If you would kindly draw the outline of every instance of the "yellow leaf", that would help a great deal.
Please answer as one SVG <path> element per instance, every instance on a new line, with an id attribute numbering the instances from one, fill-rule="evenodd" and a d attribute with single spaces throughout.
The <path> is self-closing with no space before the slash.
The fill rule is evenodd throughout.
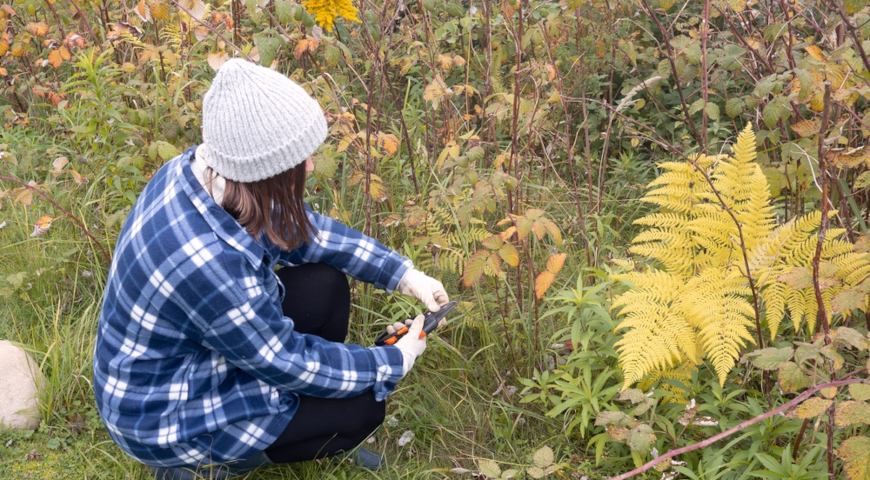
<path id="1" fill-rule="evenodd" d="M 48 34 L 49 26 L 44 22 L 40 22 L 36 23 L 32 22 L 27 24 L 25 28 L 28 32 L 37 37 L 44 37 Z"/>
<path id="2" fill-rule="evenodd" d="M 535 281 L 535 290 L 536 298 L 540 299 L 544 294 L 548 290 L 552 284 L 555 278 L 554 274 L 548 271 L 542 271 L 538 276 Z"/>
<path id="3" fill-rule="evenodd" d="M 17 58 L 23 56 L 26 52 L 25 48 L 23 43 L 18 42 L 13 45 L 11 49 L 10 53 L 12 56 Z"/>
<path id="4" fill-rule="evenodd" d="M 546 68 L 548 72 L 548 81 L 551 82 L 555 79 L 556 75 L 556 70 L 554 66 L 550 64 L 546 64 Z"/>
<path id="5" fill-rule="evenodd" d="M 62 59 L 67 61 L 71 59 L 71 55 L 67 47 L 65 46 L 61 46 L 58 50 L 60 53 Z"/>
<path id="6" fill-rule="evenodd" d="M 9 43 L 5 40 L 0 40 L 0 56 L 5 55 L 6 53 L 9 49 Z"/>
<path id="7" fill-rule="evenodd" d="M 6 68 L 4 67 L 0 67 L 0 76 L 7 76 L 8 74 L 8 72 Z"/>
<path id="8" fill-rule="evenodd" d="M 453 59 L 450 55 L 438 54 L 437 60 L 440 68 L 443 70 L 449 70 L 453 65 Z"/>
<path id="9" fill-rule="evenodd" d="M 169 9 L 168 5 L 161 2 L 155 2 L 150 5 L 150 10 L 151 16 L 155 19 L 161 20 L 168 21 L 170 17 L 169 14 Z"/>
<path id="10" fill-rule="evenodd" d="M 399 140 L 395 135 L 391 134 L 380 134 L 379 137 L 379 142 L 382 148 L 386 151 L 388 155 L 392 156 L 397 152 L 399 144 Z"/>
<path id="11" fill-rule="evenodd" d="M 505 262 L 506 263 L 511 266 L 514 267 L 518 266 L 519 262 L 519 254 L 517 249 L 510 243 L 506 243 L 499 248 L 498 253 Z"/>
<path id="12" fill-rule="evenodd" d="M 63 59 L 59 49 L 55 49 L 50 52 L 48 56 L 48 61 L 55 69 L 59 68 L 63 61 Z"/>
<path id="13" fill-rule="evenodd" d="M 810 45 L 805 47 L 805 50 L 815 59 L 824 63 L 826 60 L 824 55 L 820 48 L 816 45 Z"/>
<path id="14" fill-rule="evenodd" d="M 479 250 L 470 256 L 468 261 L 465 265 L 463 272 L 463 282 L 466 287 L 470 287 L 479 281 L 483 275 L 486 265 L 487 260 L 490 255 L 488 251 L 484 250 Z"/>
<path id="15" fill-rule="evenodd" d="M 556 275 L 563 267 L 567 256 L 567 254 L 563 253 L 559 253 L 551 256 L 547 261 L 546 270 Z"/>
<path id="16" fill-rule="evenodd" d="M 386 200 L 388 196 L 386 188 L 381 179 L 378 175 L 372 174 L 369 180 L 369 191 L 372 199 L 378 202 L 382 202 Z"/>
<path id="17" fill-rule="evenodd" d="M 455 66 L 461 67 L 465 65 L 466 64 L 466 60 L 462 57 L 458 55 L 454 55 L 452 59 Z"/>
<path id="18" fill-rule="evenodd" d="M 47 215 L 43 215 L 37 220 L 33 231 L 30 236 L 33 237 L 38 237 L 42 235 L 47 232 L 51 225 L 53 220 L 51 216 Z"/>
<path id="19" fill-rule="evenodd" d="M 818 133 L 819 127 L 819 121 L 809 120 L 803 120 L 792 125 L 792 129 L 801 137 L 809 137 Z"/>
<path id="20" fill-rule="evenodd" d="M 517 230 L 516 226 L 511 226 L 503 232 L 501 232 L 500 237 L 501 235 L 503 241 L 507 241 Z"/>

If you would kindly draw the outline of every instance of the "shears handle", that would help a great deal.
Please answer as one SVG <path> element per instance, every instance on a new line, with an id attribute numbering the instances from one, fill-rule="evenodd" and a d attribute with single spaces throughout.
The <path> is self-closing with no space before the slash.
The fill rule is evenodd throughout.
<path id="1" fill-rule="evenodd" d="M 440 306 L 439 312 L 429 312 L 424 315 L 424 323 L 420 338 L 423 338 L 437 328 L 438 325 L 443 318 L 456 307 L 457 301 L 452 301 Z M 375 341 L 375 346 L 391 345 L 395 344 L 398 340 L 408 333 L 409 329 L 406 325 L 399 330 L 392 334 L 386 331 L 379 335 Z"/>

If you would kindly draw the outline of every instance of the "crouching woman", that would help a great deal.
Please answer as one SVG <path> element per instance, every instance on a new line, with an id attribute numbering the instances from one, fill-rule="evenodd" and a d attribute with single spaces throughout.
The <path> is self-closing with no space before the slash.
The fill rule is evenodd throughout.
<path id="1" fill-rule="evenodd" d="M 384 400 L 425 349 L 427 340 L 418 338 L 423 316 L 414 319 L 410 332 L 393 346 L 373 347 L 346 344 L 350 302 L 347 275 L 387 291 L 398 290 L 419 299 L 432 311 L 449 300 L 441 283 L 412 268 L 411 261 L 359 232 L 314 212 L 303 202 L 306 173 L 312 169 L 310 156 L 326 138 L 327 127 L 320 105 L 295 83 L 273 70 L 233 59 L 222 66 L 203 100 L 203 143 L 170 161 L 154 175 L 131 211 L 117 243 L 107 283 L 94 356 L 94 388 L 100 415 L 114 441 L 129 455 L 150 467 L 160 479 L 192 478 L 205 465 L 220 464 L 218 476 L 229 476 L 265 464 L 298 462 L 352 451 L 357 464 L 376 469 L 384 459 L 377 453 L 354 448 L 382 423 L 385 411 Z"/>

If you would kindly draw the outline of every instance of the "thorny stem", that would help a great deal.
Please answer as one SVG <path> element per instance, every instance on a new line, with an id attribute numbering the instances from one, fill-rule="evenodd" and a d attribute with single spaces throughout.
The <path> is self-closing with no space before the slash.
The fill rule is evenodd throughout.
<path id="1" fill-rule="evenodd" d="M 849 379 L 829 382 L 814 387 L 802 393 L 789 402 L 775 409 L 771 410 L 752 419 L 743 422 L 727 430 L 705 440 L 691 445 L 670 451 L 633 470 L 612 478 L 609 480 L 624 480 L 633 476 L 644 472 L 652 468 L 657 464 L 685 453 L 704 448 L 745 428 L 793 408 L 807 399 L 820 390 L 828 388 L 844 386 L 849 384 L 866 382 L 866 379 Z"/>
<path id="2" fill-rule="evenodd" d="M 101 43 L 88 22 L 86 17 L 80 8 L 75 0 L 70 2 L 76 10 L 82 21 L 92 38 L 94 42 L 95 46 L 97 46 L 102 53 L 103 47 Z"/>
<path id="3" fill-rule="evenodd" d="M 675 84 L 675 89 L 678 93 L 687 125 L 691 128 L 695 138 L 701 147 L 701 151 L 706 151 L 706 137 L 701 138 L 689 114 L 689 109 L 682 91 L 682 86 L 678 78 L 676 64 L 673 51 L 670 40 L 668 30 L 664 27 L 647 0 L 642 0 L 642 4 L 645 11 L 653 20 L 659 28 L 665 44 L 667 57 L 670 64 Z"/>
<path id="4" fill-rule="evenodd" d="M 179 4 L 176 0 L 169 0 L 171 3 L 186 13 L 186 14 L 199 23 L 204 26 L 209 30 L 216 35 L 227 44 L 231 46 L 239 53 L 246 58 L 250 63 L 255 61 L 239 47 L 234 43 L 225 38 L 224 36 L 211 26 L 204 22 L 200 19 L 193 16 L 191 12 L 187 9 Z"/>
<path id="5" fill-rule="evenodd" d="M 33 191 L 48 201 L 56 208 L 61 211 L 75 222 L 82 231 L 98 246 L 106 260 L 111 262 L 111 257 L 107 252 L 102 243 L 94 237 L 83 222 L 82 222 L 69 211 L 63 208 L 45 193 L 41 190 L 18 179 L 10 176 L 0 175 L 0 180 L 10 181 L 18 184 L 25 188 Z"/>

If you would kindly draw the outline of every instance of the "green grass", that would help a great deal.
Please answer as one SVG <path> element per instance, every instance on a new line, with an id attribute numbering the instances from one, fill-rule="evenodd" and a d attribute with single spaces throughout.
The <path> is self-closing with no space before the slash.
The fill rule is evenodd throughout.
<path id="1" fill-rule="evenodd" d="M 148 470 L 129 458 L 112 442 L 97 415 L 90 386 L 92 354 L 106 265 L 69 218 L 57 218 L 47 234 L 36 239 L 29 236 L 36 218 L 43 213 L 57 214 L 44 202 L 37 200 L 29 207 L 6 203 L 0 217 L 8 226 L 0 231 L 0 283 L 6 282 L 7 294 L 0 297 L 3 320 L 0 324 L 0 336 L 27 347 L 48 378 L 40 397 L 42 424 L 37 432 L 0 432 L 0 478 L 9 479 L 149 479 Z M 478 459 L 497 460 L 505 469 L 531 466 L 533 452 L 545 444 L 553 447 L 568 471 L 591 472 L 582 445 L 564 438 L 561 423 L 519 403 L 519 395 L 493 394 L 501 383 L 520 387 L 518 379 L 507 374 L 505 353 L 501 347 L 501 326 L 474 312 L 484 311 L 485 302 L 469 290 L 461 299 L 471 312 L 452 316 L 449 326 L 430 338 L 428 350 L 388 400 L 387 418 L 397 417 L 397 426 L 384 425 L 374 436 L 375 443 L 367 446 L 386 453 L 388 467 L 374 474 L 337 459 L 260 469 L 245 476 L 250 479 L 342 478 L 427 478 L 451 476 L 449 470 L 457 466 L 476 472 Z M 420 307 L 398 296 L 390 296 L 355 285 L 351 341 L 369 343 L 384 324 L 374 319 L 401 315 Z M 71 194 L 81 206 L 95 203 L 92 190 L 82 189 Z M 397 440 L 409 429 L 416 435 L 412 443 L 399 448 Z M 94 228 L 99 224 L 93 210 L 78 211 Z M 9 293 L 8 276 L 24 274 L 19 286 Z"/>

